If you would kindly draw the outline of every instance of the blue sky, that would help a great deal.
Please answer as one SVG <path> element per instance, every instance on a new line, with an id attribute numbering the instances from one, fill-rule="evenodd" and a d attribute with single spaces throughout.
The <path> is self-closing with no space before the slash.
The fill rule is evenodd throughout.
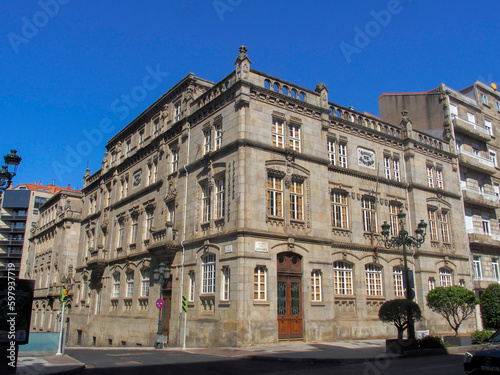
<path id="1" fill-rule="evenodd" d="M 0 6 L 0 156 L 15 148 L 23 159 L 14 183 L 41 181 L 80 189 L 87 163 L 93 173 L 99 169 L 107 141 L 189 72 L 209 80 L 218 81 L 231 72 L 240 45 L 246 44 L 253 68 L 311 89 L 320 81 L 327 85 L 330 101 L 379 115 L 377 97 L 383 92 L 428 91 L 443 82 L 455 89 L 465 88 L 477 80 L 500 83 L 500 52 L 498 34 L 500 3 L 496 0 L 475 3 L 462 0 L 433 2 L 420 0 L 361 1 L 341 2 L 318 0 L 309 2 L 292 0 L 230 0 L 136 1 L 56 0 L 24 1 L 4 1 Z M 84 149 L 85 134 L 95 135 L 90 148 Z M 116 112 L 117 105 L 123 106 L 126 96 L 132 97 L 126 103 L 127 111 Z M 104 123 L 107 131 L 100 140 L 96 132 Z M 153 80 L 143 81 L 154 71 Z"/>

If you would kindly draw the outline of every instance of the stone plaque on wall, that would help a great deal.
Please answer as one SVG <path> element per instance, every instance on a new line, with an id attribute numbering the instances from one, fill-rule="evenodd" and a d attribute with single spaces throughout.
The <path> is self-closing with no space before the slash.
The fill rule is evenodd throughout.
<path id="1" fill-rule="evenodd" d="M 255 251 L 260 252 L 268 252 L 268 242 L 256 241 L 255 242 Z"/>
<path id="2" fill-rule="evenodd" d="M 365 149 L 358 147 L 357 151 L 358 153 L 358 164 L 361 166 L 372 169 L 375 169 L 375 154 L 373 151 Z"/>

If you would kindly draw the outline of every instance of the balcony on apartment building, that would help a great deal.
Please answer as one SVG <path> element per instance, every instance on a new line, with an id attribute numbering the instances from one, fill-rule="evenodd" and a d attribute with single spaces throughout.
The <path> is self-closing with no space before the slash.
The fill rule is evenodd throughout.
<path id="1" fill-rule="evenodd" d="M 97 248 L 92 247 L 88 248 L 89 255 L 88 256 L 86 260 L 87 266 L 88 268 L 93 269 L 104 269 L 108 263 L 108 253 L 102 246 L 98 246 Z"/>
<path id="2" fill-rule="evenodd" d="M 456 115 L 452 114 L 453 121 L 455 129 L 462 133 L 466 134 L 472 138 L 485 142 L 490 142 L 492 139 L 489 130 L 485 127 L 477 124 L 468 120 L 461 118 Z"/>
<path id="3" fill-rule="evenodd" d="M 0 239 L 0 246 L 7 245 L 13 245 L 22 246 L 24 242 L 24 239 Z"/>
<path id="4" fill-rule="evenodd" d="M 474 289 L 486 289 L 490 284 L 495 283 L 500 283 L 500 280 L 490 277 L 480 277 L 474 276 L 473 281 L 473 285 Z"/>
<path id="5" fill-rule="evenodd" d="M 24 233 L 26 229 L 23 225 L 23 227 L 8 225 L 0 225 L 0 233 Z"/>
<path id="6" fill-rule="evenodd" d="M 467 203 L 487 208 L 493 209 L 500 208 L 500 200 L 498 196 L 492 194 L 488 194 L 480 191 L 480 189 L 469 188 L 462 185 L 462 190 L 464 202 Z"/>
<path id="7" fill-rule="evenodd" d="M 21 258 L 22 254 L 22 250 L 10 250 L 4 251 L 0 249 L 0 258 Z"/>
<path id="8" fill-rule="evenodd" d="M 468 229 L 467 231 L 470 245 L 474 245 L 483 247 L 493 248 L 497 248 L 500 255 L 500 234 L 493 234 L 488 230 Z"/>
<path id="9" fill-rule="evenodd" d="M 491 159 L 485 158 L 473 153 L 461 149 L 457 150 L 460 163 L 464 166 L 474 169 L 479 170 L 487 174 L 492 175 L 496 173 L 495 163 Z"/>

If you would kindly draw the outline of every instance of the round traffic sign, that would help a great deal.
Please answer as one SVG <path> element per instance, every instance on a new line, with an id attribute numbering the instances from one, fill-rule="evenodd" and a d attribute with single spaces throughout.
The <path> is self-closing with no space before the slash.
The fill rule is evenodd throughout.
<path id="1" fill-rule="evenodd" d="M 163 303 L 164 304 L 162 299 L 158 299 L 156 302 L 156 306 L 159 310 L 160 309 L 163 307 Z"/>

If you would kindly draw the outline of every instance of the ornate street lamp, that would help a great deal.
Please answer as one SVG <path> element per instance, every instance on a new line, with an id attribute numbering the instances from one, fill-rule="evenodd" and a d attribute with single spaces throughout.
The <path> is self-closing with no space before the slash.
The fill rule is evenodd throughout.
<path id="1" fill-rule="evenodd" d="M 170 278 L 170 268 L 166 267 L 162 261 L 158 268 L 153 271 L 153 277 L 155 281 L 155 284 L 159 284 L 160 293 L 159 294 L 159 298 L 162 299 L 162 291 Z M 159 349 L 163 347 L 161 337 L 162 339 L 161 318 L 161 307 L 159 310 L 158 325 L 157 334 L 157 338 L 155 346 L 155 349 Z"/>
<path id="2" fill-rule="evenodd" d="M 18 167 L 22 159 L 21 157 L 17 155 L 17 151 L 12 149 L 10 154 L 4 156 L 5 165 L 1 167 L 0 174 L 0 192 L 6 190 L 10 185 L 14 176 L 16 175 Z"/>
<path id="3" fill-rule="evenodd" d="M 405 221 L 406 215 L 404 212 L 400 211 L 398 215 L 398 219 L 401 227 L 398 236 L 390 238 L 389 239 L 391 226 L 385 220 L 382 226 L 382 233 L 384 245 L 388 249 L 402 246 L 403 248 L 404 267 L 403 280 L 405 287 L 406 299 L 411 301 L 414 298 L 413 281 L 410 286 L 410 277 L 407 260 L 406 246 L 418 248 L 424 243 L 426 234 L 427 223 L 421 220 L 418 227 L 415 231 L 416 235 L 415 237 L 409 235 L 409 234 L 405 229 Z M 408 339 L 413 343 L 415 340 L 415 332 L 413 319 L 409 311 L 408 318 Z"/>

